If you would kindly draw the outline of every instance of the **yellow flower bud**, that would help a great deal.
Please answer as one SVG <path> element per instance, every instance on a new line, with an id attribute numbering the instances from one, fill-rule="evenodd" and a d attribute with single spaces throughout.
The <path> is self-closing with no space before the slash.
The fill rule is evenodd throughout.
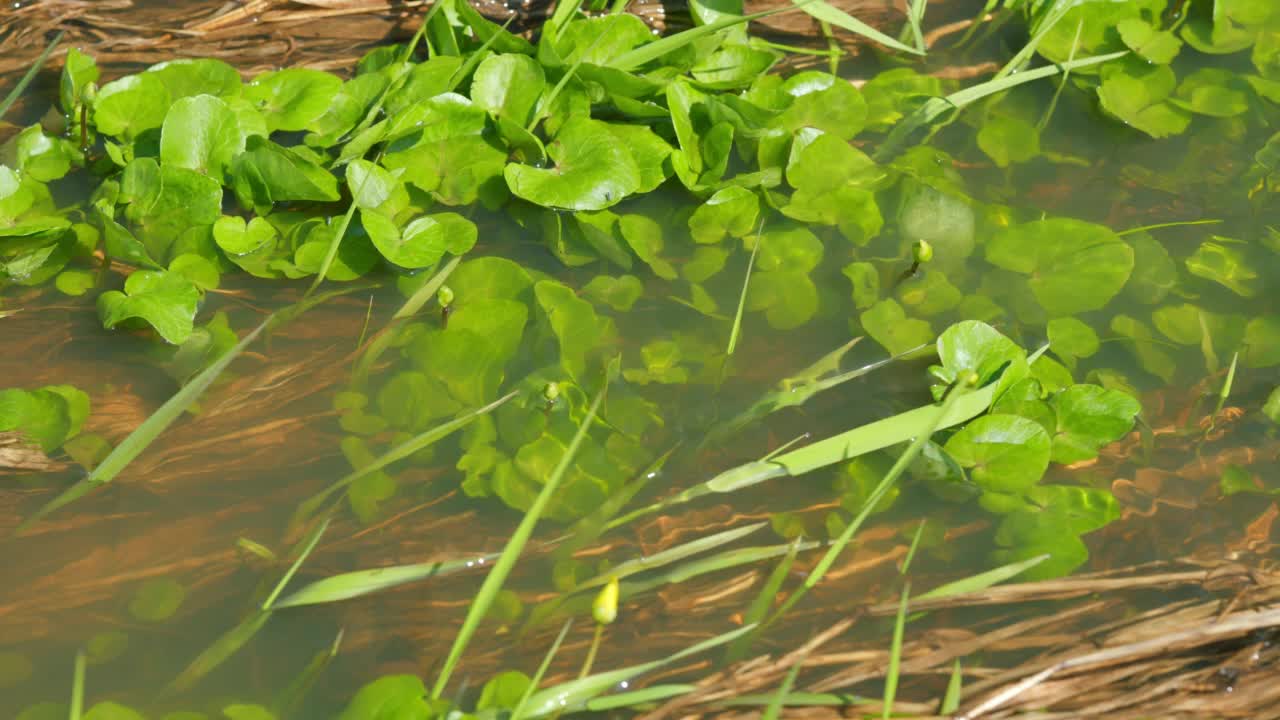
<path id="1" fill-rule="evenodd" d="M 602 625 L 610 624 L 616 619 L 618 611 L 619 589 L 619 580 L 615 577 L 611 577 L 608 583 L 598 593 L 592 604 L 592 615 L 595 621 Z"/>

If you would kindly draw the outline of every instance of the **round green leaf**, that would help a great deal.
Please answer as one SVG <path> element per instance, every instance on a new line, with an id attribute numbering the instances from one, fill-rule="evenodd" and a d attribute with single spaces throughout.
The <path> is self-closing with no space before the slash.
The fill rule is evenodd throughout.
<path id="1" fill-rule="evenodd" d="M 859 315 L 859 321 L 865 331 L 891 354 L 898 354 L 926 344 L 934 340 L 935 334 L 927 321 L 915 318 L 908 318 L 898 302 L 890 298 L 878 302 Z"/>
<path id="2" fill-rule="evenodd" d="M 278 236 L 276 229 L 266 219 L 254 216 L 247 224 L 243 218 L 238 216 L 222 216 L 213 224 L 213 236 L 218 247 L 231 256 L 240 256 L 252 254 L 266 249 L 274 244 Z"/>
<path id="3" fill-rule="evenodd" d="M 986 260 L 999 267 L 1029 276 L 1028 283 L 1038 303 L 1050 316 L 1064 316 L 1102 308 L 1121 290 L 1133 269 L 1135 252 L 1107 227 L 1073 219 L 1053 218 L 1014 226 L 995 236 L 986 246 Z"/>
<path id="4" fill-rule="evenodd" d="M 378 213 L 361 210 L 361 220 L 374 245 L 387 260 L 400 267 L 414 269 L 434 266 L 446 252 L 456 255 L 464 253 L 474 246 L 477 238 L 477 229 L 472 222 L 455 213 L 441 213 L 420 217 L 411 222 L 401 232 L 390 219 Z"/>
<path id="5" fill-rule="evenodd" d="M 277 130 L 296 131 L 307 129 L 309 124 L 323 114 L 342 87 L 342 80 L 335 75 L 307 68 L 289 68 L 258 75 L 244 90 L 244 96 L 256 104 L 265 119 L 269 133 Z"/>
<path id="6" fill-rule="evenodd" d="M 1056 430 L 1052 439 L 1052 461 L 1065 464 L 1096 458 L 1099 448 L 1120 438 L 1132 429 L 1136 416 L 1141 410 L 1141 404 L 1128 394 L 1094 385 L 1074 385 L 1053 396 L 1051 402 L 1057 417 Z"/>
<path id="7" fill-rule="evenodd" d="M 129 612 L 137 619 L 149 622 L 158 622 L 168 619 L 178 610 L 185 598 L 186 591 L 183 585 L 172 579 L 156 579 L 148 581 L 139 587 L 129 605 Z"/>
<path id="8" fill-rule="evenodd" d="M 168 90 L 170 96 L 173 100 L 203 94 L 226 98 L 234 97 L 240 95 L 242 84 L 239 73 L 233 66 L 221 60 L 210 58 L 184 59 L 161 62 L 150 67 L 145 72 L 157 76 Z"/>
<path id="9" fill-rule="evenodd" d="M 486 57 L 476 69 L 472 81 L 470 95 L 475 104 L 495 117 L 503 117 L 521 125 L 527 124 L 545 87 L 545 79 L 542 66 L 529 56 L 517 54 L 499 54 Z"/>
<path id="10" fill-rule="evenodd" d="M 1004 168 L 1013 164 L 1027 162 L 1040 154 L 1040 134 L 1038 128 L 1022 119 L 1004 115 L 991 115 L 985 119 L 977 135 L 978 145 L 998 166 Z"/>
<path id="11" fill-rule="evenodd" d="M 985 490 L 1000 493 L 1017 493 L 1025 491 L 1034 486 L 1044 474 L 1050 459 L 1051 439 L 1043 427 L 1033 420 L 1015 415 L 993 414 L 975 419 L 948 440 L 944 448 L 961 466 L 969 470 L 971 479 Z"/>
<path id="12" fill-rule="evenodd" d="M 1047 332 L 1051 350 L 1061 357 L 1070 358 L 1084 358 L 1092 356 L 1099 349 L 1099 339 L 1092 327 L 1074 317 L 1069 316 L 1050 320 L 1047 327 Z"/>
<path id="13" fill-rule="evenodd" d="M 221 181 L 225 170 L 244 148 L 245 142 L 235 114 L 225 102 L 211 95 L 198 95 L 181 99 L 174 103 L 163 123 L 160 145 L 160 159 L 167 165 L 199 171 Z"/>
<path id="14" fill-rule="evenodd" d="M 730 186 L 716 192 L 694 211 L 688 222 L 691 234 L 696 243 L 707 244 L 719 242 L 727 235 L 742 237 L 753 231 L 760 213 L 760 204 L 756 194 L 742 187 Z"/>
<path id="15" fill-rule="evenodd" d="M 154 74 L 143 73 L 124 77 L 105 85 L 99 89 L 93 104 L 93 122 L 100 132 L 130 140 L 143 130 L 160 127 L 170 106 L 170 97 L 164 85 Z"/>
<path id="16" fill-rule="evenodd" d="M 99 296 L 97 303 L 99 314 L 106 328 L 112 328 L 126 320 L 135 318 L 150 324 L 165 341 L 179 346 L 191 335 L 200 294 L 197 288 L 186 278 L 176 273 L 149 271 L 136 271 L 126 280 L 124 292 L 108 291 Z"/>
<path id="17" fill-rule="evenodd" d="M 545 207 L 579 210 L 600 210 L 616 204 L 640 187 L 640 171 L 627 150 L 619 146 L 614 136 L 600 122 L 578 116 L 567 121 L 547 148 L 549 155 L 556 165 L 552 168 L 540 168 L 508 163 L 503 174 L 511 191 L 516 196 Z"/>

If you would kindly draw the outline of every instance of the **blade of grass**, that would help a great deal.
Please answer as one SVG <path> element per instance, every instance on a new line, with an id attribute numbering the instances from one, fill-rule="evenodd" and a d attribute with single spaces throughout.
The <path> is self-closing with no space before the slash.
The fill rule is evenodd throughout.
<path id="1" fill-rule="evenodd" d="M 895 126 L 872 158 L 881 163 L 889 162 L 910 142 L 918 131 L 932 127 L 946 113 L 961 110 L 976 101 L 1019 85 L 1055 75 L 1061 72 L 1103 63 L 1127 55 L 1127 50 L 1075 60 L 1069 62 L 1023 71 L 1010 76 L 991 80 L 956 92 L 943 98 L 931 98 Z"/>
<path id="2" fill-rule="evenodd" d="M 1051 554 L 1043 554 L 1032 558 L 1006 565 L 939 586 L 914 598 L 918 602 L 931 599 L 939 599 L 955 595 L 980 591 L 1016 576 L 1043 562 L 1049 558 Z"/>
<path id="3" fill-rule="evenodd" d="M 343 573 L 313 582 L 274 604 L 274 609 L 339 602 L 368 595 L 402 585 L 477 567 L 495 558 L 496 553 L 468 559 L 391 566 Z"/>
<path id="4" fill-rule="evenodd" d="M 759 224 L 752 250 L 744 277 L 738 305 L 735 314 L 727 347 L 726 355 L 733 356 L 739 336 L 752 270 L 762 239 L 762 232 L 764 224 L 763 218 Z"/>
<path id="5" fill-rule="evenodd" d="M 1217 418 L 1223 409 L 1232 389 L 1237 368 L 1239 351 L 1234 353 L 1226 378 L 1218 396 L 1214 411 L 1209 417 L 1209 422 L 1204 434 L 1212 432 L 1215 428 Z M 1201 322 L 1204 323 L 1203 314 L 1201 314 Z M 1206 331 L 1205 336 L 1209 337 Z"/>
<path id="6" fill-rule="evenodd" d="M 430 694 L 432 700 L 439 699 L 469 642 L 496 599 L 501 588 L 530 538 L 542 513 L 559 487 L 595 418 L 608 386 L 607 378 L 604 387 L 598 392 L 565 452 L 515 530 L 469 606 L 467 614 L 445 660 Z"/>
<path id="7" fill-rule="evenodd" d="M 939 714 L 945 716 L 953 715 L 958 711 L 962 698 L 962 688 L 963 680 L 960 658 L 955 658 L 945 694 L 940 705 Z"/>
<path id="8" fill-rule="evenodd" d="M 912 46 L 922 53 L 926 52 L 922 28 L 923 21 L 928 0 L 908 0 L 908 5 L 906 9 L 906 23 L 899 35 L 899 39 L 903 42 L 910 40 Z"/>
<path id="9" fill-rule="evenodd" d="M 912 542 L 904 559 L 900 571 L 900 575 L 905 576 L 908 574 L 910 565 L 918 548 L 923 532 L 927 523 L 927 519 L 920 523 L 914 536 Z"/>
<path id="10" fill-rule="evenodd" d="M 508 720 L 523 720 L 524 710 L 537 688 L 541 683 L 553 659 L 557 653 L 572 624 L 572 618 L 565 622 L 556 638 L 545 655 L 540 665 L 511 712 Z"/>
<path id="11" fill-rule="evenodd" d="M 15 535 L 23 532 L 51 513 L 114 479 L 166 429 L 182 415 L 263 330 L 273 318 L 269 317 L 225 354 L 197 375 L 144 421 L 103 459 L 88 475 L 47 503 L 17 527 Z"/>
<path id="12" fill-rule="evenodd" d="M 795 661 L 763 712 L 760 720 L 778 720 L 786 699 L 789 695 L 804 661 L 808 657 L 806 652 Z"/>
<path id="13" fill-rule="evenodd" d="M 169 685 L 161 695 L 167 696 L 173 693 L 185 691 L 232 656 L 251 640 L 266 623 L 274 610 L 273 602 L 314 548 L 328 526 L 327 519 L 315 527 L 299 544 L 300 551 L 292 564 L 264 602 L 249 616 L 218 638 L 195 658 Z"/>
<path id="14" fill-rule="evenodd" d="M 744 633 L 750 631 L 751 626 L 744 626 L 690 646 L 660 659 L 615 670 L 604 672 L 573 680 L 539 691 L 530 699 L 526 717 L 537 718 L 554 713 L 575 712 L 585 708 L 587 702 L 624 681 L 630 682 L 637 676 L 727 643 Z"/>
<path id="15" fill-rule="evenodd" d="M 788 551 L 780 560 L 743 615 L 744 624 L 757 625 L 765 619 L 769 609 L 778 596 L 798 554 L 801 542 L 800 538 L 796 538 L 789 546 Z M 724 661 L 725 665 L 737 662 L 745 658 L 755 637 L 754 632 L 742 636 L 734 641 L 726 650 Z"/>
<path id="16" fill-rule="evenodd" d="M 555 7 L 548 21 L 543 25 L 541 42 L 554 42 L 558 37 L 560 31 L 577 12 L 581 4 L 581 0 L 557 0 Z"/>
<path id="17" fill-rule="evenodd" d="M 65 32 L 60 30 L 53 38 L 31 66 L 0 104 L 0 119 L 2 119 L 21 96 L 43 67 L 51 54 L 60 42 Z M 71 112 L 70 107 L 66 111 Z"/>
<path id="18" fill-rule="evenodd" d="M 86 662 L 86 652 L 82 649 L 77 651 L 74 663 L 73 684 L 70 701 L 69 714 L 69 720 L 80 720 L 83 713 L 83 708 Z"/>
<path id="19" fill-rule="evenodd" d="M 784 699 L 784 705 L 788 705 L 816 707 L 841 707 L 862 704 L 868 702 L 868 698 L 850 694 L 833 693 L 793 692 L 786 695 Z M 746 694 L 723 700 L 718 704 L 726 707 L 745 706 L 767 706 L 773 699 L 773 695 Z"/>
<path id="20" fill-rule="evenodd" d="M 794 0 L 797 4 L 793 7 L 780 7 L 740 16 L 735 15 L 722 17 L 714 22 L 694 27 L 640 46 L 613 59 L 607 65 L 616 69 L 628 71 L 675 51 L 723 29 L 747 23 L 773 15 L 788 12 L 822 2 L 820 0 Z"/>
<path id="21" fill-rule="evenodd" d="M 576 592 L 607 584 L 611 578 L 623 579 L 644 571 L 659 568 L 677 562 L 719 546 L 731 543 L 752 533 L 765 526 L 766 522 L 757 522 L 749 525 L 720 532 L 669 548 L 651 555 L 634 559 L 621 563 L 604 573 L 578 584 L 569 592 Z"/>
<path id="22" fill-rule="evenodd" d="M 295 512 L 293 524 L 297 525 L 313 516 L 318 508 L 334 493 L 344 488 L 359 479 L 423 449 L 464 427 L 478 417 L 492 411 L 517 395 L 519 391 L 513 391 L 485 406 L 478 408 L 424 432 L 397 445 L 367 465 L 353 471 L 320 492 L 303 501 Z"/>
<path id="23" fill-rule="evenodd" d="M 277 698 L 272 707 L 275 718 L 286 718 L 291 715 L 313 686 L 320 675 L 336 656 L 339 650 L 346 630 L 341 628 L 336 635 L 330 647 L 317 653 L 290 684 Z"/>
<path id="24" fill-rule="evenodd" d="M 816 19 L 842 28 L 855 34 L 867 38 L 890 48 L 915 55 L 923 55 L 924 51 L 904 44 L 870 26 L 822 0 L 792 0 L 794 5 Z"/>
<path id="25" fill-rule="evenodd" d="M 906 616 L 910 587 L 910 582 L 904 584 L 895 623 L 891 643 L 889 664 L 886 674 L 881 716 L 883 720 L 888 720 L 892 714 L 892 709 L 896 696 L 899 679 L 903 641 L 905 632 Z"/>
<path id="26" fill-rule="evenodd" d="M 654 703 L 683 695 L 698 689 L 696 685 L 678 684 L 665 684 L 650 686 L 642 689 L 594 698 L 586 702 L 585 709 L 591 712 L 600 712 L 617 709 L 632 708 Z"/>
<path id="27" fill-rule="evenodd" d="M 1179 221 L 1175 221 L 1142 226 L 1137 227 L 1117 232 L 1116 235 L 1122 237 L 1133 234 L 1172 227 L 1192 226 L 1223 223 L 1223 219 L 1197 219 L 1199 220 Z"/>
<path id="28" fill-rule="evenodd" d="M 1070 78 L 1070 70 L 1068 69 L 1062 74 L 1051 100 L 1037 125 L 1037 130 L 1042 131 L 1046 128 L 1056 110 L 1060 97 Z M 1067 58 L 1068 62 L 1074 60 L 1079 46 L 1080 37 L 1083 27 L 1083 17 L 1077 24 L 1070 52 Z"/>
<path id="29" fill-rule="evenodd" d="M 765 625 L 766 628 L 772 625 L 805 596 L 809 590 L 816 586 L 830 569 L 839 555 L 848 544 L 875 507 L 919 454 L 924 444 L 943 424 L 952 414 L 957 406 L 969 398 L 982 395 L 984 391 L 993 390 L 997 383 L 993 382 L 983 389 L 972 391 L 965 387 L 957 387 L 947 395 L 941 406 L 926 406 L 932 415 L 922 425 L 907 448 L 865 500 L 861 509 L 806 577 L 804 583 L 791 594 Z"/>

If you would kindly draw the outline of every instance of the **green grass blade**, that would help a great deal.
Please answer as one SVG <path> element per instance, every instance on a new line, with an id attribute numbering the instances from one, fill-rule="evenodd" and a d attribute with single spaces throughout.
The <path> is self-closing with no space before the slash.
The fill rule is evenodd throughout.
<path id="1" fill-rule="evenodd" d="M 783 698 L 784 705 L 793 706 L 826 707 L 839 707 L 856 705 L 868 702 L 867 698 L 850 694 L 834 693 L 793 692 L 788 694 Z M 773 695 L 746 694 L 724 700 L 720 703 L 725 706 L 767 706 L 773 699 Z"/>
<path id="2" fill-rule="evenodd" d="M 185 691 L 232 656 L 248 643 L 267 622 L 273 611 L 273 602 L 314 548 L 328 526 L 328 519 L 317 525 L 300 543 L 297 557 L 266 599 L 257 610 L 216 640 L 196 657 L 166 688 L 164 695 Z"/>
<path id="3" fill-rule="evenodd" d="M 359 479 L 423 449 L 464 427 L 478 417 L 492 411 L 517 395 L 519 391 L 513 391 L 493 402 L 474 410 L 424 432 L 397 445 L 364 467 L 355 470 L 334 483 L 329 487 L 304 501 L 295 513 L 294 524 L 296 525 L 312 517 L 318 509 L 330 496 Z"/>
<path id="4" fill-rule="evenodd" d="M 195 683 L 224 662 L 251 640 L 270 618 L 271 611 L 257 610 L 216 640 L 196 657 L 170 684 L 164 694 L 166 696 L 185 691 L 192 687 Z"/>
<path id="5" fill-rule="evenodd" d="M 887 720 L 891 717 L 899 680 L 902 648 L 905 631 L 906 617 L 910 587 L 910 582 L 904 584 L 895 623 L 891 643 L 889 664 L 886 674 L 881 716 L 883 720 Z"/>
<path id="6" fill-rule="evenodd" d="M 69 716 L 70 720 L 80 720 L 83 713 L 84 690 L 86 665 L 86 656 L 84 650 L 80 650 L 76 653 L 73 675 L 73 684 L 70 702 Z"/>
<path id="7" fill-rule="evenodd" d="M 479 566 L 497 557 L 492 554 L 469 559 L 400 565 L 348 572 L 336 575 L 313 582 L 274 604 L 274 609 L 339 602 L 368 595 L 405 584 L 450 574 Z"/>
<path id="8" fill-rule="evenodd" d="M 401 320 L 415 315 L 430 301 L 435 298 L 437 292 L 460 263 L 462 256 L 454 256 L 433 275 L 431 279 L 411 295 L 393 316 L 393 320 Z"/>
<path id="9" fill-rule="evenodd" d="M 683 649 L 664 658 L 616 670 L 604 672 L 573 680 L 539 691 L 529 700 L 526 718 L 537 718 L 556 713 L 577 711 L 585 708 L 587 702 L 616 686 L 620 682 L 633 680 L 637 676 L 696 654 L 718 647 L 751 630 L 753 626 L 744 626 Z"/>
<path id="10" fill-rule="evenodd" d="M 802 541 L 797 537 L 790 545 L 787 552 L 774 568 L 770 575 L 743 615 L 744 624 L 757 625 L 764 620 L 781 590 L 798 554 Z M 755 637 L 754 633 L 745 635 L 735 640 L 726 650 L 724 664 L 731 664 L 745 658 Z"/>
<path id="11" fill-rule="evenodd" d="M 518 701 L 512 710 L 508 720 L 521 720 L 524 715 L 524 710 L 537 688 L 541 683 L 553 659 L 557 653 L 572 624 L 572 619 L 565 622 L 557 636 L 545 655 L 540 665 Z"/>
<path id="12" fill-rule="evenodd" d="M 166 429 L 182 415 L 263 330 L 271 321 L 270 316 L 223 356 L 197 375 L 151 415 L 115 448 L 84 478 L 47 503 L 18 527 L 15 533 L 21 533 L 54 511 L 76 500 L 100 486 L 110 482 L 157 438 Z"/>
<path id="13" fill-rule="evenodd" d="M 916 602 L 933 599 L 939 599 L 961 594 L 976 592 L 998 584 L 1016 576 L 1040 564 L 1049 558 L 1051 554 L 1043 554 L 1029 559 L 1009 564 L 942 585 L 915 597 Z"/>
<path id="14" fill-rule="evenodd" d="M 345 629 L 340 629 L 329 647 L 316 654 L 284 691 L 282 691 L 273 704 L 272 710 L 276 718 L 288 718 L 305 697 L 323 672 L 336 656 L 339 650 L 345 633 Z"/>
<path id="15" fill-rule="evenodd" d="M 665 700 L 692 692 L 698 688 L 694 685 L 682 684 L 663 684 L 651 686 L 638 690 L 613 694 L 588 700 L 584 707 L 592 713 L 617 709 L 632 708 Z"/>
<path id="16" fill-rule="evenodd" d="M 468 612 L 437 678 L 430 695 L 432 700 L 439 699 L 469 642 L 493 603 L 532 534 L 541 515 L 560 485 L 595 418 L 607 389 L 607 383 L 596 396 L 572 440 L 504 548 L 470 605 Z"/>
<path id="17" fill-rule="evenodd" d="M 604 585 L 612 578 L 622 579 L 641 572 L 666 566 L 683 560 L 716 547 L 734 542 L 764 527 L 767 523 L 759 522 L 753 524 L 720 532 L 669 548 L 651 555 L 626 561 L 612 568 L 608 572 L 585 581 L 576 586 L 571 592 L 575 592 Z"/>
<path id="18" fill-rule="evenodd" d="M 989 395 L 998 383 L 993 382 L 978 391 L 966 392 L 966 388 L 957 387 L 946 397 L 941 406 L 925 406 L 932 416 L 920 427 L 909 445 L 864 502 L 860 511 L 845 528 L 824 555 L 806 577 L 804 583 L 792 593 L 766 624 L 766 628 L 772 625 L 822 580 L 842 551 L 849 543 L 876 506 L 910 464 L 914 461 L 929 438 L 950 418 L 954 416 L 955 408 L 974 396 Z"/>
<path id="19" fill-rule="evenodd" d="M 726 16 L 708 24 L 694 27 L 640 46 L 615 58 L 608 63 L 609 67 L 626 71 L 631 70 L 727 28 L 751 22 L 768 16 L 791 11 L 821 2 L 821 0 L 799 0 L 795 7 L 780 7 L 740 16 Z"/>
<path id="20" fill-rule="evenodd" d="M 1221 413 L 1232 390 L 1238 363 L 1238 351 L 1232 354 L 1234 355 L 1228 370 L 1227 376 L 1220 391 L 1213 415 L 1210 418 L 1210 426 L 1206 432 L 1211 432 L 1214 428 L 1214 422 L 1219 414 Z M 1205 335 L 1207 340 L 1208 334 L 1206 331 Z"/>
<path id="21" fill-rule="evenodd" d="M 735 314 L 727 347 L 726 355 L 732 356 L 735 351 L 740 332 L 751 275 L 755 260 L 762 240 L 763 219 L 758 229 L 745 274 L 738 304 Z"/>
<path id="22" fill-rule="evenodd" d="M 314 528 L 310 534 L 303 541 L 302 548 L 297 557 L 266 599 L 261 603 L 261 610 L 268 611 L 274 609 L 276 600 L 291 579 L 318 543 L 328 526 L 330 520 L 326 518 Z"/>
<path id="23" fill-rule="evenodd" d="M 574 16 L 581 5 L 581 0 L 557 0 L 553 13 L 547 22 L 543 25 L 541 42 L 554 42 L 558 37 L 560 31 Z"/>
<path id="24" fill-rule="evenodd" d="M 761 715 L 761 720 L 778 720 L 785 701 L 789 695 L 804 661 L 807 657 L 807 653 L 793 663 L 787 674 Z"/>
<path id="25" fill-rule="evenodd" d="M 952 671 L 944 697 L 940 705 L 939 714 L 946 716 L 955 714 L 958 710 L 962 699 L 962 690 L 963 680 L 961 662 L 959 658 L 954 660 Z"/>
<path id="26" fill-rule="evenodd" d="M 927 0 L 912 0 L 910 4 L 907 20 L 913 43 L 915 48 L 923 55 L 926 51 L 922 28 L 927 6 Z"/>
<path id="27" fill-rule="evenodd" d="M 0 119 L 2 119 L 21 96 L 43 67 L 51 54 L 63 37 L 65 31 L 59 31 L 49 43 L 41 54 L 0 104 Z M 72 111 L 68 107 L 67 112 Z"/>
<path id="28" fill-rule="evenodd" d="M 914 557 L 917 550 L 928 520 L 923 520 L 918 527 L 908 551 L 902 563 L 900 571 L 900 575 L 905 576 L 908 574 L 910 565 Z"/>
<path id="29" fill-rule="evenodd" d="M 991 80 L 953 93 L 944 98 L 931 98 L 895 126 L 872 158 L 881 163 L 887 162 L 898 155 L 901 150 L 907 146 L 917 132 L 933 126 L 945 114 L 963 109 L 977 100 L 996 94 L 1025 83 L 1052 76 L 1062 72 L 1103 63 L 1127 55 L 1128 50 L 1111 53 L 1028 70 L 1009 76 Z"/>
<path id="30" fill-rule="evenodd" d="M 890 48 L 915 55 L 923 55 L 924 51 L 904 44 L 881 32 L 822 0 L 791 0 L 796 6 L 819 21 L 826 22 L 886 46 Z"/>

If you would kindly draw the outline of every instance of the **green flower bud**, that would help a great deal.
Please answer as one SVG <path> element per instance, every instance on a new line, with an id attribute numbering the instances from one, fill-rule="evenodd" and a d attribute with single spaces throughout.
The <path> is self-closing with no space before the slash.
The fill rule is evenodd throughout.
<path id="1" fill-rule="evenodd" d="M 558 383 L 554 382 L 550 382 L 543 388 L 543 398 L 549 403 L 555 403 L 560 394 L 560 388 Z"/>
<path id="2" fill-rule="evenodd" d="M 442 285 L 437 292 L 437 301 L 442 308 L 448 308 L 454 300 L 454 293 L 450 287 L 446 285 Z"/>
<path id="3" fill-rule="evenodd" d="M 592 604 L 592 615 L 595 621 L 601 625 L 611 624 L 617 618 L 619 595 L 619 580 L 615 577 L 611 577 L 608 583 L 598 593 Z"/>
<path id="4" fill-rule="evenodd" d="M 931 244 L 924 240 L 917 240 L 913 246 L 913 259 L 916 264 L 927 264 L 933 259 L 933 249 Z"/>

